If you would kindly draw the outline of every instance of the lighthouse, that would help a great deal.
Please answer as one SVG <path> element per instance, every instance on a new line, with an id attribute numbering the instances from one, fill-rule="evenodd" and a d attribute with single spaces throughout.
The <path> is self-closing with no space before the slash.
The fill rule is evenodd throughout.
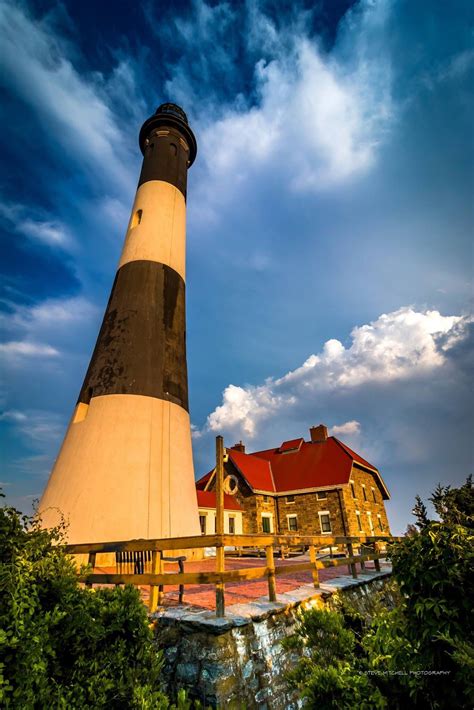
<path id="1" fill-rule="evenodd" d="M 187 171 L 196 158 L 196 140 L 183 110 L 175 104 L 165 103 L 147 120 L 140 130 L 139 143 L 143 158 L 142 168 L 120 259 L 104 317 L 88 369 L 62 445 L 39 505 L 43 526 L 54 526 L 62 513 L 68 521 L 68 540 L 72 543 L 146 539 L 198 535 L 200 531 L 193 468 L 187 380 L 185 302 L 186 204 Z"/>

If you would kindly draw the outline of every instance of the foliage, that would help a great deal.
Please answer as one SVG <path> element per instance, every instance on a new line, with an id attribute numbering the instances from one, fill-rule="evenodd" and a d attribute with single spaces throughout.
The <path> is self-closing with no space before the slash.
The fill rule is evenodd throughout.
<path id="1" fill-rule="evenodd" d="M 326 708 L 400 708 L 405 707 L 441 709 L 470 708 L 474 705 L 474 627 L 472 609 L 474 594 L 474 495 L 472 479 L 468 478 L 465 484 L 457 489 L 439 486 L 430 499 L 440 520 L 429 520 L 426 508 L 419 498 L 414 510 L 419 531 L 410 530 L 410 534 L 390 547 L 390 555 L 393 567 L 393 577 L 399 589 L 400 601 L 394 609 L 379 607 L 370 619 L 363 619 L 359 614 L 344 608 L 337 612 L 314 610 L 303 613 L 297 625 L 296 633 L 289 645 L 305 654 L 290 675 L 290 682 L 299 689 L 311 707 Z"/>
<path id="2" fill-rule="evenodd" d="M 24 516 L 12 507 L 2 507 L 0 511 L 0 706 L 9 708 L 118 708 L 163 709 L 171 706 L 160 688 L 161 659 L 154 646 L 145 608 L 136 589 L 132 587 L 93 590 L 81 587 L 77 581 L 75 564 L 60 545 L 64 537 L 64 524 L 52 530 L 42 530 L 37 518 Z M 178 709 L 185 710 L 191 706 L 182 692 L 178 698 Z"/>

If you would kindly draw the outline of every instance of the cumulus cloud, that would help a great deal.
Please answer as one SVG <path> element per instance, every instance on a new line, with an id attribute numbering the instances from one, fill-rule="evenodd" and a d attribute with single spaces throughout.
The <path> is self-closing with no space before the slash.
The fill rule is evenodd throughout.
<path id="1" fill-rule="evenodd" d="M 270 377 L 260 386 L 238 386 L 231 384 L 224 390 L 221 404 L 208 416 L 205 429 L 210 432 L 228 432 L 235 436 L 257 437 L 261 427 L 273 419 L 281 417 L 290 418 L 292 410 L 318 398 L 321 394 L 336 391 L 340 397 L 342 392 L 377 385 L 384 387 L 388 384 L 417 378 L 440 369 L 445 362 L 447 352 L 466 337 L 467 320 L 461 316 L 444 316 L 436 311 L 416 311 L 408 306 L 383 315 L 371 323 L 356 327 L 351 331 L 351 343 L 346 348 L 340 341 L 333 339 L 326 342 L 321 352 L 310 356 L 302 365 L 279 378 Z M 354 420 L 334 428 L 334 432 L 355 434 L 361 425 Z"/>
<path id="2" fill-rule="evenodd" d="M 331 434 L 338 436 L 339 435 L 356 435 L 360 433 L 361 426 L 359 422 L 355 420 L 351 420 L 339 425 L 335 425 L 331 427 Z"/>
<path id="3" fill-rule="evenodd" d="M 286 187 L 298 192 L 317 192 L 337 187 L 367 172 L 375 162 L 379 145 L 384 141 L 393 119 L 390 59 L 388 53 L 378 51 L 383 26 L 390 14 L 388 3 L 363 3 L 358 13 L 353 16 L 351 26 L 342 31 L 340 52 L 337 45 L 330 54 L 324 52 L 317 39 L 308 35 L 308 28 L 304 26 L 304 13 L 288 26 L 279 27 L 260 11 L 258 3 L 251 3 L 244 21 L 250 26 L 245 51 L 248 57 L 254 57 L 253 78 L 253 101 L 237 93 L 227 104 L 210 109 L 206 99 L 206 111 L 197 112 L 196 122 L 201 148 L 201 166 L 197 169 L 206 173 L 194 210 L 201 218 L 213 220 L 212 200 L 222 206 L 222 200 L 235 198 L 235 190 L 270 173 L 273 179 L 279 178 Z M 222 12 L 227 24 L 235 20 L 229 7 L 223 4 L 211 9 L 203 2 L 194 3 L 195 15 L 185 23 L 181 22 L 178 29 L 184 37 L 197 25 L 209 44 L 209 52 L 199 52 L 205 87 L 209 76 L 214 78 L 220 72 L 235 73 L 234 66 L 238 50 L 226 43 L 227 64 L 219 60 L 220 44 L 217 40 L 222 29 Z M 190 85 L 190 71 L 187 65 L 179 64 L 173 68 L 173 76 L 167 87 L 186 104 L 196 102 L 194 87 Z M 378 42 L 369 42 L 375 24 L 378 30 Z M 350 33 L 352 42 L 350 53 L 347 49 L 344 33 Z M 230 56 L 232 67 L 226 70 Z M 376 61 L 370 61 L 376 51 Z"/>

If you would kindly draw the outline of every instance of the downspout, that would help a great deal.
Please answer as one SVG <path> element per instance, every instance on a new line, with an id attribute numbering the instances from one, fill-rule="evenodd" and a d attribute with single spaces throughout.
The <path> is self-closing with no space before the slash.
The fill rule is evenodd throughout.
<path id="1" fill-rule="evenodd" d="M 343 527 L 344 537 L 347 537 L 348 533 L 347 532 L 347 528 L 346 524 L 345 515 L 342 502 L 341 499 L 341 490 L 337 489 L 339 504 L 341 512 L 341 516 Z"/>

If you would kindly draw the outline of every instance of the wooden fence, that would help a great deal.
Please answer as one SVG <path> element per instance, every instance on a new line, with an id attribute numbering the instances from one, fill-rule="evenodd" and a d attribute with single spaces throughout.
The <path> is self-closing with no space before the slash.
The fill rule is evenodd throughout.
<path id="1" fill-rule="evenodd" d="M 221 618 L 225 613 L 225 583 L 247 581 L 267 578 L 269 601 L 276 601 L 276 576 L 311 570 L 314 586 L 319 588 L 319 570 L 329 567 L 348 565 L 353 577 L 357 577 L 356 563 L 360 563 L 362 570 L 366 561 L 374 560 L 376 570 L 380 570 L 379 559 L 386 554 L 378 549 L 394 538 L 387 536 L 333 537 L 326 534 L 319 536 L 258 534 L 252 535 L 224 534 L 224 465 L 226 453 L 222 436 L 216 436 L 215 489 L 216 493 L 216 534 L 185 537 L 117 542 L 73 544 L 66 547 L 70 554 L 87 555 L 92 572 L 80 578 L 89 586 L 96 584 L 120 584 L 150 585 L 149 610 L 154 611 L 163 600 L 164 586 L 179 585 L 181 601 L 184 585 L 215 585 L 216 615 Z M 175 558 L 165 557 L 164 552 L 176 550 L 181 551 L 215 547 L 216 571 L 187 572 L 182 570 L 184 557 L 180 559 L 180 572 L 165 572 L 165 562 Z M 245 550 L 264 554 L 266 559 L 264 566 L 229 570 L 225 569 L 225 548 L 235 549 L 241 554 L 245 554 Z M 303 547 L 309 551 L 309 561 L 275 565 L 275 551 L 279 548 L 282 559 L 285 551 Z M 117 572 L 108 574 L 94 572 L 96 556 L 101 553 L 115 553 Z M 317 554 L 327 548 L 342 551 L 342 556 L 323 558 Z"/>
<path id="2" fill-rule="evenodd" d="M 261 534 L 257 535 L 236 535 L 217 533 L 213 535 L 104 543 L 91 543 L 68 545 L 66 549 L 71 554 L 87 555 L 92 571 L 80 577 L 87 586 L 109 584 L 118 585 L 130 583 L 136 585 L 150 585 L 149 610 L 153 611 L 163 602 L 164 587 L 171 585 L 215 585 L 216 603 L 216 615 L 222 617 L 225 613 L 225 584 L 267 578 L 269 601 L 276 601 L 276 577 L 311 570 L 314 587 L 319 587 L 319 570 L 329 567 L 348 566 L 353 577 L 357 577 L 357 563 L 363 568 L 366 561 L 373 560 L 376 570 L 380 570 L 379 559 L 385 556 L 385 544 L 395 539 L 387 536 L 335 537 L 324 535 L 318 536 Z M 165 562 L 170 559 L 164 554 L 174 550 L 194 550 L 201 548 L 215 548 L 216 571 L 174 572 L 165 572 Z M 225 570 L 225 552 L 227 547 L 242 553 L 259 551 L 265 553 L 265 564 L 253 567 Z M 119 572 L 113 573 L 95 572 L 96 556 L 102 553 L 115 553 Z M 309 551 L 309 559 L 302 562 L 275 564 L 275 552 L 280 553 L 282 557 L 294 548 L 304 548 Z M 336 550 L 338 556 L 321 556 L 321 550 Z"/>

